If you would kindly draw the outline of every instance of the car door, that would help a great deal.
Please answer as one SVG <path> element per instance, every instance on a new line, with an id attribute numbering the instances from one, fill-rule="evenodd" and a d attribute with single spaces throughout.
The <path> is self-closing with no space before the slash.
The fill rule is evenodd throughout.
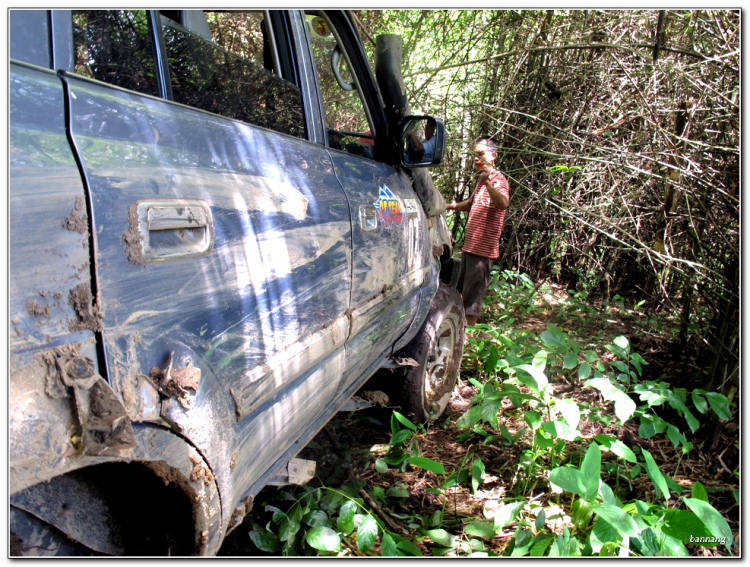
<path id="1" fill-rule="evenodd" d="M 256 36 L 260 61 L 249 51 L 233 52 L 214 43 L 223 14 L 166 15 L 142 11 L 73 11 L 78 71 L 65 77 L 70 109 L 72 138 L 81 161 L 92 198 L 101 322 L 111 382 L 122 394 L 133 418 L 170 424 L 198 447 L 217 475 L 227 515 L 242 495 L 329 405 L 341 386 L 349 327 L 351 224 L 347 199 L 326 149 L 303 139 L 311 129 L 298 85 L 280 76 L 291 59 L 284 51 L 283 29 L 261 11 Z M 150 383 L 164 381 L 169 367 L 189 378 L 163 406 L 160 416 L 147 413 L 143 400 Z M 226 38 L 234 22 L 221 30 Z"/>
<path id="2" fill-rule="evenodd" d="M 352 229 L 351 337 L 347 344 L 345 383 L 355 388 L 361 377 L 370 375 L 393 351 L 393 347 L 411 324 L 419 306 L 422 286 L 432 287 L 435 263 L 426 247 L 427 219 L 406 173 L 380 161 L 388 153 L 380 150 L 387 141 L 385 117 L 372 75 L 350 19 L 344 12 L 309 10 L 305 12 L 309 45 L 315 64 L 326 130 L 326 140 L 336 176 L 346 193 L 350 206 Z"/>

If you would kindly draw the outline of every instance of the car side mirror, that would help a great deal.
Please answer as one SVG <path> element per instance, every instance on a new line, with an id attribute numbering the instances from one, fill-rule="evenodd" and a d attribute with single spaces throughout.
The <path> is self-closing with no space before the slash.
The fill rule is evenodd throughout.
<path id="1" fill-rule="evenodd" d="M 403 127 L 401 131 L 401 165 L 406 168 L 423 167 L 440 164 L 442 162 L 446 146 L 445 130 L 443 122 L 430 116 L 405 116 L 403 122 Z"/>

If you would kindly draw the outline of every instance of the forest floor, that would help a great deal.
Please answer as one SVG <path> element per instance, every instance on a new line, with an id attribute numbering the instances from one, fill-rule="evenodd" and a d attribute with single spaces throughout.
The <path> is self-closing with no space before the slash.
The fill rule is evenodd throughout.
<path id="1" fill-rule="evenodd" d="M 446 472 L 471 467 L 471 461 L 479 457 L 485 465 L 484 482 L 473 491 L 470 481 L 437 491 L 441 481 L 435 473 L 416 467 L 389 468 L 384 472 L 375 471 L 375 460 L 385 454 L 392 434 L 390 424 L 392 408 L 377 407 L 350 413 L 339 413 L 298 456 L 317 461 L 315 485 L 337 487 L 349 481 L 359 481 L 374 513 L 394 530 L 413 540 L 424 555 L 434 555 L 434 543 L 428 538 L 415 537 L 417 530 L 427 529 L 436 512 L 441 514 L 441 527 L 460 526 L 474 519 L 492 518 L 493 509 L 520 490 L 519 471 L 528 431 L 518 442 L 504 442 L 501 437 L 488 445 L 476 434 L 467 439 L 455 422 L 468 408 L 478 389 L 468 381 L 473 378 L 482 382 L 474 346 L 487 334 L 480 329 L 467 330 L 468 343 L 465 349 L 461 375 L 445 414 L 420 432 L 417 443 L 422 456 L 444 465 Z M 603 306 L 588 302 L 579 313 L 562 310 L 570 296 L 565 289 L 547 285 L 524 309 L 516 310 L 513 328 L 540 334 L 552 323 L 593 345 L 599 339 L 610 341 L 619 334 L 628 338 L 632 346 L 648 362 L 643 379 L 668 381 L 675 386 L 699 371 L 701 362 L 675 352 L 677 322 L 663 316 L 657 324 L 644 313 L 612 304 Z M 630 420 L 624 427 L 581 419 L 579 427 L 583 440 L 602 434 L 613 436 L 635 450 L 642 446 L 654 457 L 661 471 L 686 489 L 685 496 L 695 481 L 702 482 L 714 506 L 728 522 L 735 537 L 734 556 L 740 556 L 739 525 L 739 433 L 736 420 L 721 423 L 701 416 L 701 426 L 692 434 L 682 421 L 685 436 L 695 446 L 685 454 L 663 434 L 646 439 L 639 438 L 637 420 Z M 266 555 L 251 544 L 247 534 L 253 523 L 263 523 L 263 502 L 272 502 L 278 489 L 269 486 L 255 498 L 256 508 L 225 542 L 220 555 Z M 644 472 L 632 479 L 618 474 L 620 478 L 602 477 L 612 486 L 618 485 L 623 502 L 637 500 L 654 501 L 654 485 Z M 577 378 L 562 376 L 551 382 L 552 395 L 569 397 L 580 403 L 596 401 L 600 393 L 582 386 Z M 554 509 L 554 498 L 545 479 L 523 484 L 524 495 L 549 509 Z M 513 435 L 526 425 L 506 397 L 499 421 Z M 503 554 L 517 527 L 512 523 L 488 541 L 484 550 Z M 692 557 L 728 555 L 726 548 L 685 544 Z M 481 325 L 497 314 L 490 294 Z M 666 421 L 682 419 L 669 407 L 661 415 Z M 571 519 L 563 513 L 556 519 L 558 532 Z M 581 445 L 569 443 L 569 451 L 574 454 Z M 394 497 L 381 498 L 390 490 Z"/>

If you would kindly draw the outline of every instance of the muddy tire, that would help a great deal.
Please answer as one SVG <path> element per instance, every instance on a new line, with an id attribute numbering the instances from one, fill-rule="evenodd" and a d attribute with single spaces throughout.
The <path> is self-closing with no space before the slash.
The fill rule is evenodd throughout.
<path id="1" fill-rule="evenodd" d="M 396 355 L 414 359 L 419 365 L 408 367 L 400 389 L 400 405 L 406 411 L 413 414 L 417 421 L 421 423 L 438 417 L 445 411 L 458 378 L 464 342 L 465 316 L 462 298 L 454 287 L 440 285 L 425 322 L 416 337 Z"/>

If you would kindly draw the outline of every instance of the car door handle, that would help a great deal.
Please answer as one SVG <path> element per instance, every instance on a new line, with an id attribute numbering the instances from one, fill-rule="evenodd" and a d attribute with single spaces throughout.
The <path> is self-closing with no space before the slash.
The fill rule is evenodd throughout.
<path id="1" fill-rule="evenodd" d="M 363 232 L 365 232 L 377 230 L 378 226 L 378 209 L 373 205 L 361 205 L 359 208 L 359 215 L 360 227 Z"/>
<path id="2" fill-rule="evenodd" d="M 138 222 L 138 230 L 142 245 L 142 254 L 145 261 L 160 261 L 201 256 L 210 252 L 213 244 L 213 224 L 210 206 L 206 201 L 195 199 L 164 199 L 139 201 L 136 207 Z"/>

